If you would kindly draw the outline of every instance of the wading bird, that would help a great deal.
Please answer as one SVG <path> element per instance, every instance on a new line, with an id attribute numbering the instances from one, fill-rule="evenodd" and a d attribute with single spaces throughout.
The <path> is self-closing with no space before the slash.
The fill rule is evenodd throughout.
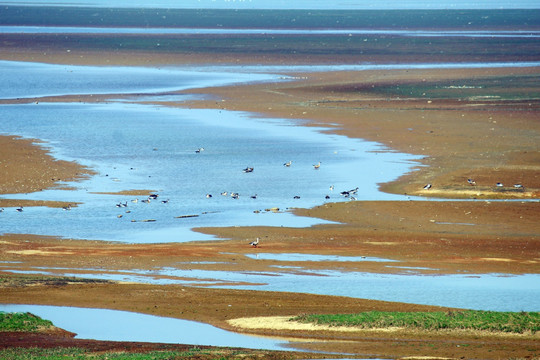
<path id="1" fill-rule="evenodd" d="M 257 237 L 255 241 L 250 242 L 250 245 L 253 247 L 258 247 L 259 242 L 259 238 Z"/>

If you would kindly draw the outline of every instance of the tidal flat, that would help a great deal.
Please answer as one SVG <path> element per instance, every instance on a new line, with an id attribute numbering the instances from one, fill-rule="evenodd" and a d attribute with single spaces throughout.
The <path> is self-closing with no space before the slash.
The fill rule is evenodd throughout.
<path id="1" fill-rule="evenodd" d="M 369 333 L 304 332 L 277 328 L 251 329 L 230 326 L 229 319 L 246 317 L 290 316 L 305 313 L 351 313 L 372 310 L 441 310 L 440 304 L 422 300 L 407 301 L 398 290 L 391 302 L 364 298 L 298 293 L 302 280 L 330 279 L 326 271 L 369 274 L 372 278 L 431 279 L 443 286 L 448 279 L 492 279 L 493 287 L 508 283 L 509 306 L 521 307 L 511 297 L 528 300 L 535 311 L 535 281 L 525 281 L 519 292 L 513 279 L 537 277 L 539 259 L 538 197 L 540 186 L 538 163 L 538 37 L 538 11 L 515 10 L 354 12 L 272 11 L 171 11 L 159 10 L 51 8 L 43 18 L 43 8 L 7 6 L 0 16 L 2 26 L 141 27 L 141 18 L 150 27 L 240 28 L 244 27 L 320 29 L 323 25 L 339 31 L 332 34 L 313 33 L 135 34 L 99 34 L 3 33 L 2 59 L 17 62 L 72 65 L 146 67 L 157 73 L 163 66 L 207 71 L 205 78 L 221 67 L 223 74 L 253 66 L 272 69 L 261 81 L 232 84 L 194 83 L 162 92 L 104 87 L 99 94 L 70 91 L 2 96 L 2 108 L 16 114 L 6 134 L 40 138 L 46 145 L 45 150 L 24 142 L 28 157 L 4 156 L 13 172 L 6 179 L 19 190 L 7 192 L 0 201 L 11 230 L 2 233 L 2 274 L 9 278 L 42 272 L 101 278 L 112 272 L 129 276 L 144 274 L 154 282 L 182 281 L 168 285 L 123 282 L 1 287 L 2 302 L 109 308 L 206 322 L 228 330 L 303 339 L 312 337 L 330 340 L 324 343 L 295 343 L 295 348 L 391 358 L 407 356 L 484 357 L 530 356 L 539 352 L 534 338 L 514 338 L 491 334 L 476 335 L 451 333 L 377 332 L 377 343 Z M 209 140 L 220 138 L 235 114 L 244 116 L 241 125 L 231 127 L 231 133 L 246 131 L 234 145 L 256 140 L 269 150 L 276 163 L 259 166 L 243 162 L 231 167 L 242 181 L 268 166 L 264 181 L 271 181 L 269 176 L 291 170 L 324 179 L 315 195 L 290 197 L 287 216 L 304 215 L 308 223 L 296 227 L 267 220 L 279 214 L 252 207 L 254 201 L 264 199 L 262 190 L 249 191 L 244 203 L 262 223 L 240 227 L 246 216 L 219 227 L 198 223 L 210 199 L 206 190 L 189 207 L 204 205 L 204 210 L 177 212 L 192 223 L 196 235 L 152 229 L 165 217 L 135 215 L 132 207 L 173 205 L 192 180 L 180 182 L 177 188 L 166 187 L 153 166 L 134 166 L 143 150 L 159 166 L 163 150 L 184 165 L 189 158 L 212 153 L 195 135 L 183 140 L 181 149 L 166 149 L 175 140 L 146 142 L 154 129 L 144 129 L 141 139 L 132 122 L 148 120 L 147 113 L 155 113 L 161 124 L 199 122 Z M 358 138 L 379 144 L 368 156 L 411 156 L 397 161 L 404 170 L 384 180 L 375 180 L 376 170 L 358 164 L 338 172 L 357 172 L 371 181 L 369 187 L 358 180 L 330 189 L 338 170 L 327 170 L 339 142 L 338 156 L 357 156 L 361 151 L 351 146 Z M 80 166 L 79 174 L 90 168 L 91 194 L 85 194 L 84 183 L 60 175 L 27 193 L 22 186 L 35 177 L 24 176 L 38 154 L 41 162 L 55 164 L 56 174 L 63 174 L 66 163 L 53 163 L 58 159 Z M 288 154 L 289 144 L 253 137 L 255 121 L 273 123 L 284 120 L 286 134 L 302 142 L 301 126 L 320 134 Z M 95 124 L 120 119 L 126 126 L 120 131 L 99 131 L 90 141 L 71 136 L 68 117 L 83 118 L 90 135 Z M 40 231 L 41 225 L 59 219 L 77 219 L 77 210 L 92 216 L 92 209 L 105 219 L 85 230 L 85 221 L 73 220 L 72 228 L 57 224 L 55 233 Z M 453 31 L 452 36 L 404 36 L 400 33 L 362 33 L 361 28 L 402 30 L 404 26 L 424 31 Z M 125 235 L 124 242 L 112 242 L 107 224 L 121 224 L 143 227 L 149 231 L 113 230 Z M 132 204 L 138 193 L 156 193 L 172 203 Z M 59 200 L 76 206 L 66 210 L 27 206 L 33 201 Z M 233 200 L 220 194 L 237 189 L 223 184 L 211 193 L 226 208 Z M 280 254 L 301 254 L 306 257 L 325 256 L 328 262 L 279 258 Z M 310 159 L 321 150 L 324 136 L 331 138 L 327 159 Z M 465 301 L 476 298 L 483 307 L 478 287 L 472 286 L 461 295 Z M 109 152 L 104 162 L 102 154 L 109 142 L 125 144 L 125 151 Z M 468 32 L 507 32 L 508 37 L 464 36 Z M 295 279 L 277 289 L 251 290 L 284 279 Z M 377 64 L 395 68 L 337 70 L 344 66 L 369 66 Z M 50 122 L 58 122 L 53 134 L 42 136 L 29 125 L 45 131 Z M 8 138 L 2 153 L 11 154 L 18 139 Z M 394 261 L 338 261 L 344 256 Z M 439 296 L 433 286 L 412 293 Z M 194 114 L 201 109 L 202 118 L 177 116 L 181 113 Z M 256 167 L 252 175 L 241 172 L 247 165 Z M 293 182 L 304 191 L 318 187 Z M 280 185 L 275 199 L 279 199 L 288 187 Z M 205 122 L 205 117 L 219 117 L 218 124 Z M 257 248 L 248 246 L 257 236 L 261 241 Z M 191 236 L 201 241 L 173 242 Z M 362 287 L 360 278 L 346 288 Z M 217 286 L 201 286 L 199 272 L 206 282 Z M 135 239 L 141 235 L 152 240 L 141 243 Z M 360 188 L 352 201 L 349 191 Z M 84 229 L 84 236 L 74 236 L 76 230 Z M 208 217 L 219 218 L 219 213 L 207 212 Z M 304 160 L 296 161 L 302 147 Z M 220 177 L 204 171 L 211 180 Z M 293 159 L 290 169 L 282 165 Z M 320 160 L 320 170 L 311 167 Z M 410 348 L 410 339 L 419 346 Z"/>

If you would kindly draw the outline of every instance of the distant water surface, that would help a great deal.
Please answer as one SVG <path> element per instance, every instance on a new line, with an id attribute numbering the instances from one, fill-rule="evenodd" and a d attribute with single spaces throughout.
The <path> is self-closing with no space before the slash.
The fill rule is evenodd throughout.
<path id="1" fill-rule="evenodd" d="M 532 0 L 520 0 L 512 1 L 504 0 L 482 1 L 454 0 L 450 1 L 415 0 L 384 0 L 375 2 L 366 0 L 332 1 L 308 0 L 297 0 L 293 1 L 281 0 L 160 0 L 153 1 L 131 0 L 87 0 L 82 4 L 69 0 L 55 0 L 51 1 L 35 0 L 13 0 L 0 2 L 0 4 L 35 5 L 91 6 L 98 7 L 167 8 L 201 8 L 224 9 L 315 9 L 328 10 L 351 9 L 500 9 L 533 9 L 540 8 L 538 1 Z"/>
<path id="2" fill-rule="evenodd" d="M 523 37 L 534 38 L 540 37 L 540 31 L 510 30 L 505 31 L 485 30 L 448 30 L 444 31 L 410 30 L 354 29 L 276 29 L 254 28 L 250 29 L 214 28 L 160 28 L 138 27 L 94 27 L 50 26 L 0 26 L 0 33 L 41 34 L 193 34 L 232 34 L 255 35 L 322 35 L 327 35 L 331 34 L 336 35 L 390 35 L 408 37 L 487 37 L 491 38 L 506 37 L 510 37 L 519 38 Z"/>

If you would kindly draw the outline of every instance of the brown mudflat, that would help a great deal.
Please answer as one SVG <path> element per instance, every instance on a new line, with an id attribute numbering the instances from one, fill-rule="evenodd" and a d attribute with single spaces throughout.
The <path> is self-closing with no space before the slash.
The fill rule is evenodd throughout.
<path id="1" fill-rule="evenodd" d="M 379 142 L 391 149 L 423 156 L 417 170 L 381 187 L 385 191 L 413 196 L 484 200 L 475 202 L 447 201 L 367 201 L 326 204 L 313 209 L 296 209 L 295 214 L 340 222 L 303 229 L 263 227 L 204 229 L 198 231 L 217 235 L 225 240 L 205 242 L 136 245 L 74 240 L 16 234 L 0 234 L 0 261 L 11 261 L 2 270 L 3 276 L 11 279 L 0 290 L 0 302 L 111 308 L 202 321 L 235 331 L 299 338 L 298 348 L 354 354 L 361 357 L 532 358 L 540 356 L 537 335 L 512 336 L 492 333 L 387 331 L 294 330 L 277 327 L 247 328 L 227 320 L 254 317 L 292 316 L 303 313 L 334 313 L 372 310 L 399 311 L 442 310 L 434 307 L 346 298 L 287 293 L 229 290 L 190 286 L 105 283 L 49 283 L 9 285 L 14 276 L 9 270 L 34 270 L 38 267 L 92 269 L 97 274 L 111 270 L 149 269 L 166 266 L 197 269 L 243 271 L 276 271 L 277 261 L 256 261 L 244 255 L 258 252 L 324 254 L 378 257 L 400 261 L 398 266 L 420 268 L 419 272 L 442 274 L 462 272 L 515 274 L 540 273 L 540 202 L 527 201 L 540 197 L 540 102 L 532 94 L 538 91 L 539 67 L 507 68 L 369 71 L 292 74 L 292 81 L 195 90 L 189 92 L 212 95 L 212 99 L 167 105 L 250 111 L 257 115 L 307 120 L 304 126 L 326 125 L 329 131 Z M 62 182 L 93 174 L 79 164 L 56 160 L 34 142 L 5 135 L 0 136 L 0 188 L 3 193 L 28 193 L 55 186 Z M 13 42 L 1 58 L 28 61 L 99 64 L 188 64 L 212 62 L 212 54 L 163 54 L 75 49 L 68 54 L 58 43 L 45 55 L 40 43 Z M 151 349 L 173 346 L 81 341 L 57 335 L 0 336 L 2 346 L 28 346 L 40 341 L 42 346 L 68 344 L 96 349 Z M 339 267 L 342 271 L 401 272 L 399 268 L 369 261 L 358 263 L 289 263 L 304 270 Z M 223 61 L 250 63 L 310 63 L 301 57 L 290 54 L 284 57 L 226 54 Z M 67 204 L 0 199 L 0 207 L 36 206 L 63 206 Z M 52 101 L 103 101 L 103 97 L 70 96 L 44 99 L 21 99 L 8 102 Z M 352 62 L 352 57 L 315 57 L 317 63 Z M 250 248 L 248 242 L 260 236 L 260 247 Z M 129 193 L 149 193 L 148 189 L 124 189 Z M 411 60 L 411 54 L 393 60 Z M 510 199 L 514 201 L 497 202 L 492 199 Z M 372 55 L 371 60 L 387 61 Z M 294 353 L 293 358 L 309 357 Z M 448 59 L 433 57 L 434 62 Z"/>

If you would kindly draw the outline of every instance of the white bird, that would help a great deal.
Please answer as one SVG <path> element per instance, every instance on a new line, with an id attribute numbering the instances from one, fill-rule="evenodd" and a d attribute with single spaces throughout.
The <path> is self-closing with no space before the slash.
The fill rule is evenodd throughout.
<path id="1" fill-rule="evenodd" d="M 250 242 L 249 246 L 250 244 L 253 247 L 258 247 L 259 241 L 260 239 L 257 237 L 255 241 Z"/>
<path id="2" fill-rule="evenodd" d="M 495 186 L 499 187 L 503 187 L 504 185 L 501 183 L 499 182 L 495 184 L 497 185 Z"/>
<path id="3" fill-rule="evenodd" d="M 468 182 L 471 186 L 475 186 L 476 184 L 476 182 L 472 179 L 468 178 L 470 179 L 467 180 Z"/>
<path id="4" fill-rule="evenodd" d="M 428 190 L 432 188 L 432 184 L 428 183 L 429 184 L 426 184 L 423 188 L 426 190 Z"/>
<path id="5" fill-rule="evenodd" d="M 196 153 L 200 153 L 205 150 L 204 149 L 203 147 L 202 147 L 200 148 L 199 148 L 194 152 Z"/>
<path id="6" fill-rule="evenodd" d="M 212 198 L 212 195 L 210 194 L 206 194 L 206 198 Z"/>
<path id="7" fill-rule="evenodd" d="M 292 160 L 289 161 L 283 164 L 284 166 L 289 167 L 291 166 L 292 162 Z"/>
<path id="8" fill-rule="evenodd" d="M 333 191 L 334 189 L 334 185 L 331 185 L 329 189 L 331 190 L 329 191 Z"/>
<path id="9" fill-rule="evenodd" d="M 514 188 L 519 189 L 523 189 L 524 188 L 522 184 L 514 184 Z"/>
<path id="10" fill-rule="evenodd" d="M 316 169 L 316 170 L 320 168 L 321 163 L 319 160 L 318 164 L 313 165 L 314 169 Z"/>
<path id="11" fill-rule="evenodd" d="M 228 195 L 227 191 L 225 191 L 220 194 L 223 196 L 227 196 Z"/>

